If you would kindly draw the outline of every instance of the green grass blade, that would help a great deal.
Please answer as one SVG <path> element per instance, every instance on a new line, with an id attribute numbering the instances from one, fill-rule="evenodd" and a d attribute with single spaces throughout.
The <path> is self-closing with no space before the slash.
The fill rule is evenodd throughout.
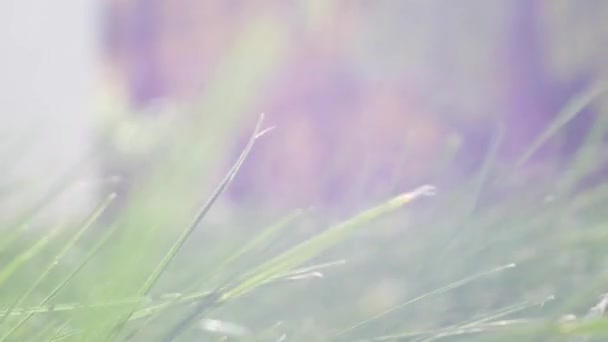
<path id="1" fill-rule="evenodd" d="M 73 303 L 67 304 L 45 305 L 41 305 L 33 307 L 16 307 L 10 311 L 1 311 L 0 316 L 4 316 L 8 315 L 13 316 L 17 316 L 33 314 L 52 313 L 68 312 L 78 310 L 94 309 L 125 306 L 134 304 L 142 301 L 143 299 L 138 297 L 129 298 L 95 303 Z"/>
<path id="2" fill-rule="evenodd" d="M 44 313 L 55 313 L 91 309 L 128 306 L 147 301 L 160 301 L 162 302 L 139 310 L 132 315 L 131 320 L 140 319 L 167 308 L 173 305 L 196 302 L 213 294 L 213 291 L 199 291 L 186 294 L 181 294 L 167 300 L 171 296 L 162 295 L 153 299 L 142 297 L 136 297 L 120 299 L 95 303 L 81 303 L 57 304 L 50 306 L 41 305 L 34 307 L 16 307 L 11 310 L 0 311 L 0 316 L 15 316 Z M 345 260 L 337 260 L 339 261 L 328 262 L 293 270 L 271 279 L 274 280 L 296 276 L 344 264 Z"/>
<path id="3" fill-rule="evenodd" d="M 454 228 L 448 237 L 447 236 L 445 242 L 441 241 L 442 247 L 437 249 L 441 251 L 435 256 L 436 262 L 443 262 L 442 260 L 455 244 L 462 240 L 467 238 L 466 229 L 472 227 L 466 223 L 472 220 L 477 208 L 484 189 L 490 181 L 491 171 L 495 164 L 499 148 L 503 141 L 505 132 L 504 127 L 500 125 L 490 147 L 487 152 L 483 163 L 480 169 L 477 173 L 473 181 L 471 195 L 467 194 L 465 199 L 462 201 L 465 207 L 461 209 L 463 213 L 459 213 L 457 218 L 451 218 L 448 224 Z M 458 221 L 458 225 L 453 223 Z"/>
<path id="4" fill-rule="evenodd" d="M 138 294 L 146 296 L 160 277 L 166 270 L 171 262 L 196 228 L 207 214 L 215 203 L 231 183 L 236 176 L 241 167 L 248 156 L 257 140 L 273 128 L 262 129 L 264 115 L 262 114 L 259 119 L 252 135 L 248 143 L 232 167 L 207 201 L 201 208 L 188 227 L 183 232 L 153 271 L 141 288 Z M 115 333 L 120 331 L 126 322 L 130 320 L 131 313 L 117 325 Z"/>
<path id="5" fill-rule="evenodd" d="M 268 245 L 273 238 L 283 229 L 287 227 L 304 213 L 304 210 L 299 209 L 276 223 L 267 228 L 246 244 L 214 267 L 213 271 L 209 272 L 210 276 L 216 278 L 206 281 L 203 285 L 193 288 L 192 291 L 196 291 L 200 287 L 210 287 L 204 284 L 217 283 L 218 278 L 224 275 L 226 270 L 233 264 L 240 259 L 243 259 L 244 256 L 252 254 L 252 252 L 258 251 Z M 154 321 L 154 319 L 162 314 L 163 310 L 156 310 L 155 312 L 147 317 L 146 322 L 142 324 L 134 331 L 129 334 L 132 335 L 136 335 L 140 329 L 142 329 L 147 325 Z M 175 297 L 172 303 L 166 303 L 167 308 L 176 304 L 180 297 Z M 229 276 L 221 282 L 226 283 L 230 281 L 231 277 Z"/>
<path id="6" fill-rule="evenodd" d="M 557 192 L 562 195 L 566 195 L 572 192 L 578 182 L 586 176 L 590 174 L 600 166 L 597 161 L 602 158 L 601 155 L 604 148 L 602 141 L 608 130 L 608 115 L 598 115 L 590 131 L 585 138 L 585 140 L 566 169 L 564 173 L 560 178 L 560 183 Z"/>
<path id="7" fill-rule="evenodd" d="M 597 83 L 573 98 L 557 115 L 553 121 L 530 146 L 518 160 L 515 165 L 516 169 L 520 167 L 524 164 L 552 137 L 558 133 L 560 129 L 566 125 L 579 114 L 585 108 L 600 95 L 606 90 L 605 85 L 601 83 Z"/>
<path id="8" fill-rule="evenodd" d="M 49 342 L 56 342 L 63 341 L 80 333 L 77 331 L 70 331 L 72 332 L 65 333 L 61 335 L 55 336 L 51 339 L 50 338 Z"/>
<path id="9" fill-rule="evenodd" d="M 39 239 L 29 248 L 18 255 L 10 262 L 5 266 L 0 269 L 0 290 L 5 283 L 14 273 L 20 269 L 30 260 L 40 253 L 44 248 L 52 239 L 57 233 L 59 227 L 55 227 L 49 231 L 46 235 Z"/>
<path id="10" fill-rule="evenodd" d="M 222 270 L 225 270 L 235 262 L 243 257 L 268 245 L 269 242 L 283 229 L 287 227 L 303 214 L 304 210 L 298 210 L 284 218 L 275 224 L 269 227 L 246 244 L 241 248 L 218 264 L 215 268 L 215 272 L 211 272 L 212 275 L 216 274 L 220 276 Z"/>
<path id="11" fill-rule="evenodd" d="M 430 186 L 423 186 L 416 190 L 396 197 L 378 206 L 363 212 L 355 216 L 296 246 L 256 268 L 247 278 L 225 294 L 225 298 L 231 298 L 240 296 L 267 282 L 267 281 L 296 267 L 316 256 L 330 247 L 345 239 L 363 225 L 386 214 L 394 211 L 411 202 L 421 196 L 430 195 L 434 194 L 434 188 Z"/>
<path id="12" fill-rule="evenodd" d="M 435 332 L 427 335 L 428 337 L 419 340 L 422 342 L 428 342 L 437 340 L 445 337 L 468 332 L 473 332 L 477 329 L 481 332 L 490 325 L 505 317 L 535 307 L 543 306 L 547 301 L 555 299 L 551 296 L 541 301 L 526 301 L 505 307 L 485 315 L 481 318 L 476 319 L 453 326 L 440 329 L 442 331 Z"/>
<path id="13" fill-rule="evenodd" d="M 2 272 L 6 278 L 11 276 L 13 272 L 17 270 L 25 261 L 30 259 L 26 255 L 34 256 L 45 246 L 51 241 L 60 229 L 61 225 L 57 225 L 48 232 L 47 235 L 38 240 L 38 242 L 27 251 L 23 253 L 13 260 L 9 266 L 5 267 Z M 23 299 L 28 296 L 30 292 L 28 290 L 15 301 L 5 312 L 0 315 L 0 328 L 4 323 L 7 318 L 15 307 L 20 305 Z M 0 280 L 0 284 L 2 283 Z"/>
<path id="14" fill-rule="evenodd" d="M 334 335 L 336 338 L 344 336 L 352 331 L 386 316 L 403 308 L 432 296 L 444 293 L 463 286 L 484 277 L 515 267 L 515 264 L 510 264 L 502 266 L 467 277 L 442 287 L 423 294 L 407 301 L 390 308 L 372 316 L 360 322 L 340 331 Z"/>
<path id="15" fill-rule="evenodd" d="M 27 231 L 28 231 L 30 226 L 29 225 L 24 223 L 25 224 L 18 225 L 17 228 L 12 231 L 5 236 L 3 238 L 1 242 L 0 240 L 0 252 L 5 250 L 7 247 L 11 245 L 20 237 Z"/>
<path id="16" fill-rule="evenodd" d="M 135 311 L 129 319 L 132 320 L 148 317 L 148 316 L 157 312 L 160 310 L 163 310 L 173 305 L 193 302 L 200 301 L 215 294 L 213 291 L 200 291 L 198 292 L 181 296 L 173 300 L 158 304 L 145 308 Z"/>
<path id="17" fill-rule="evenodd" d="M 208 200 L 202 207 L 191 223 L 174 244 L 144 284 L 140 292 L 142 295 L 146 295 L 164 272 L 177 253 L 210 210 L 213 205 L 226 189 L 235 177 L 253 147 L 257 139 L 267 132 L 267 130 L 262 131 L 261 126 L 263 122 L 263 116 L 261 116 L 256 126 L 254 133 L 243 151 L 233 166 Z"/>
<path id="18" fill-rule="evenodd" d="M 61 337 L 65 335 L 65 330 L 69 325 L 71 322 L 69 321 L 67 321 L 65 322 L 57 328 L 55 329 L 55 333 L 51 335 L 48 337 L 48 341 L 56 341 L 61 339 Z"/>
<path id="19" fill-rule="evenodd" d="M 40 306 L 44 306 L 54 298 L 60 291 L 66 287 L 69 282 L 73 279 L 110 238 L 116 230 L 118 226 L 116 226 L 106 232 L 105 234 L 84 256 L 77 266 L 63 278 L 61 282 L 41 301 Z M 77 233 L 64 247 L 58 254 L 62 256 L 74 246 L 96 221 L 110 204 L 116 196 L 115 194 L 111 194 L 107 198 L 91 216 L 83 226 Z M 30 312 L 1 338 L 0 337 L 0 342 L 4 342 L 16 331 L 24 324 L 36 313 Z M 46 271 L 44 275 L 46 278 Z M 50 272 L 49 268 L 46 269 Z"/>
<path id="20" fill-rule="evenodd" d="M 499 149 L 503 141 L 505 132 L 504 126 L 500 125 L 484 160 L 483 164 L 476 177 L 475 184 L 471 206 L 467 214 L 467 217 L 471 215 L 473 211 L 478 205 L 479 200 L 484 188 L 488 183 L 492 169 L 496 161 Z"/>
<path id="21" fill-rule="evenodd" d="M 86 220 L 79 231 L 71 238 L 48 264 L 45 269 L 31 285 L 17 300 L 7 311 L 0 320 L 1 324 L 3 319 L 9 316 L 12 309 L 19 306 L 25 301 L 56 267 L 60 261 L 75 245 L 82 237 L 94 224 L 108 207 L 115 198 L 117 194 L 110 194 Z"/>

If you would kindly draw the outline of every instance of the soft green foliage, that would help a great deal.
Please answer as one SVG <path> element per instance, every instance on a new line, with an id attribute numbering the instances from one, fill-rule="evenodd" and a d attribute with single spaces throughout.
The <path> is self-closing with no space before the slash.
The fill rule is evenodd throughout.
<path id="1" fill-rule="evenodd" d="M 37 307 L 23 308 L 22 304 L 47 278 L 49 274 L 92 226 L 115 197 L 114 193 L 109 196 L 73 236 L 65 242 L 46 268 L 38 277 L 25 293 L 18 298 L 15 303 L 2 313 L 4 324 L 13 315 L 19 319 L 15 324 L 7 324 L 7 330 L 0 340 L 4 341 L 19 336 L 18 332 L 34 315 L 44 313 L 76 312 L 87 309 L 94 310 L 98 308 L 128 306 L 132 307 L 125 316 L 110 311 L 110 315 L 118 318 L 109 318 L 108 322 L 98 321 L 103 316 L 97 315 L 97 322 L 91 328 L 91 334 L 83 328 L 77 328 L 68 334 L 83 336 L 94 340 L 103 334 L 107 338 L 117 338 L 124 327 L 133 319 L 140 319 L 156 311 L 165 310 L 171 306 L 185 302 L 198 302 L 205 303 L 210 298 L 211 302 L 197 309 L 196 316 L 202 315 L 207 306 L 216 306 L 235 299 L 264 284 L 304 274 L 321 268 L 325 265 L 299 270 L 295 268 L 336 243 L 352 233 L 353 229 L 363 225 L 380 216 L 407 204 L 419 196 L 431 194 L 432 189 L 428 186 L 411 193 L 407 193 L 394 198 L 384 204 L 364 212 L 296 246 L 256 268 L 241 280 L 210 293 L 179 295 L 172 299 L 138 311 L 137 310 L 146 300 L 151 290 L 188 239 L 235 176 L 255 143 L 268 129 L 262 131 L 261 118 L 253 135 L 245 149 L 232 168 L 186 230 L 182 233 L 142 285 L 134 299 L 119 300 L 90 304 L 64 304 L 49 305 L 50 301 L 69 284 L 116 230 L 111 228 L 82 258 L 76 266 L 64 276 L 56 287 L 42 299 Z M 51 230 L 49 234 L 34 242 L 34 245 L 15 257 L 0 272 L 2 283 L 6 282 L 12 274 L 32 258 L 39 254 L 56 230 Z M 270 228 L 223 262 L 224 267 L 263 244 L 292 219 L 288 219 Z M 171 339 L 178 337 L 179 330 L 170 333 Z M 180 323 L 178 327 L 186 328 L 190 320 Z M 62 325 L 57 331 L 65 329 Z"/>
<path id="2" fill-rule="evenodd" d="M 314 220 L 315 211 L 299 210 L 256 232 L 259 221 L 282 216 L 274 213 L 232 218 L 239 229 L 223 231 L 206 225 L 206 219 L 258 140 L 265 132 L 261 120 L 237 161 L 199 210 L 193 204 L 200 191 L 186 188 L 200 170 L 190 164 L 168 164 L 145 182 L 119 217 L 107 227 L 100 218 L 115 196 L 111 194 L 80 224 L 65 222 L 41 232 L 22 229 L 35 219 L 34 213 L 11 220 L 3 231 L 9 242 L 0 244 L 0 304 L 0 341 L 124 341 L 220 340 L 224 335 L 236 340 L 285 341 L 364 341 L 505 340 L 517 339 L 535 341 L 550 335 L 550 340 L 602 337 L 608 333 L 606 320 L 585 313 L 602 310 L 596 299 L 608 286 L 604 270 L 607 238 L 605 204 L 608 199 L 608 187 L 604 184 L 586 187 L 583 181 L 596 170 L 606 125 L 604 114 L 571 163 L 548 180 L 527 175 L 525 162 L 545 143 L 558 136 L 562 126 L 593 99 L 597 89 L 574 100 L 513 168 L 500 165 L 495 153 L 501 142 L 500 133 L 477 176 L 420 203 L 413 203 L 418 197 L 435 194 L 429 185 L 393 198 L 332 224 L 330 219 Z M 360 307 L 367 288 L 375 286 L 382 272 L 400 275 L 408 291 L 374 313 Z M 321 221 L 325 226 L 301 237 L 294 227 L 318 226 Z M 158 180 L 171 175 L 180 178 L 169 186 Z M 193 140 L 176 142 L 175 152 Z M 564 320 L 562 316 L 573 313 L 581 317 Z M 172 190 L 167 194 L 153 194 L 154 190 Z M 193 147 L 189 151 L 204 151 L 204 147 Z"/>

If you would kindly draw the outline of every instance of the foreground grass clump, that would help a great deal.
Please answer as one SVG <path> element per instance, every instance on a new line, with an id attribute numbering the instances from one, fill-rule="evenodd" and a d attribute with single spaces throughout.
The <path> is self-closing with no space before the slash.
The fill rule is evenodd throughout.
<path id="1" fill-rule="evenodd" d="M 419 204 L 414 201 L 436 193 L 431 185 L 392 198 L 337 222 L 309 210 L 294 211 L 268 225 L 267 218 L 236 217 L 226 226 L 206 227 L 205 218 L 234 178 L 256 142 L 267 131 L 260 120 L 248 144 L 224 178 L 200 208 L 195 207 L 200 191 L 188 183 L 204 170 L 194 167 L 176 168 L 175 155 L 168 151 L 162 163 L 169 166 L 146 180 L 164 187 L 144 186 L 137 191 L 120 216 L 109 224 L 99 219 L 117 197 L 110 193 L 80 225 L 69 222 L 32 234 L 21 228 L 34 216 L 11 222 L 0 245 L 0 341 L 187 341 L 210 340 L 301 341 L 351 341 L 514 340 L 569 340 L 576 337 L 601 339 L 608 331 L 608 325 L 604 320 L 605 298 L 598 298 L 608 287 L 605 271 L 608 215 L 603 207 L 608 199 L 608 185 L 598 181 L 593 187 L 582 187 L 598 169 L 602 138 L 607 128 L 601 117 L 569 167 L 555 170 L 553 178 L 527 176 L 526 165 L 534 154 L 595 97 L 594 91 L 575 99 L 513 167 L 501 165 L 495 154 L 500 144 L 500 133 L 479 171 L 467 181 Z M 202 156 L 209 146 L 196 147 L 189 140 L 175 147 L 181 154 L 185 149 Z M 155 193 L 159 189 L 171 189 L 171 194 Z"/>

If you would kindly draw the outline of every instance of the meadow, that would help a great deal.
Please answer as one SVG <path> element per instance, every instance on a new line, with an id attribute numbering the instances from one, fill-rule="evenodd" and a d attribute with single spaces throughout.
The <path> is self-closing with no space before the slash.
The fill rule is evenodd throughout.
<path id="1" fill-rule="evenodd" d="M 577 151 L 569 160 L 533 160 L 537 152 L 560 136 L 560 131 L 601 93 L 604 88 L 594 88 L 574 98 L 516 162 L 504 165 L 495 153 L 502 141 L 499 130 L 480 169 L 447 190 L 426 183 L 375 204 L 360 201 L 367 207 L 342 217 L 322 208 L 301 208 L 291 212 L 268 212 L 235 206 L 225 215 L 213 218 L 213 211 L 261 139 L 270 139 L 274 129 L 260 116 L 250 138 L 223 178 L 200 176 L 214 169 L 204 160 L 215 153 L 213 135 L 202 143 L 199 135 L 184 135 L 172 143 L 129 194 L 129 200 L 110 218 L 103 214 L 119 196 L 115 193 L 105 194 L 87 218 L 76 223 L 69 220 L 30 230 L 37 214 L 69 185 L 72 175 L 31 207 L 3 222 L 0 277 L 1 341 L 53 341 L 150 340 L 339 341 L 528 340 L 602 340 L 608 329 L 603 315 L 608 301 L 602 296 L 606 288 L 606 204 L 608 189 L 602 180 L 605 121 L 599 118 Z M 542 173 L 530 171 L 542 166 Z"/>

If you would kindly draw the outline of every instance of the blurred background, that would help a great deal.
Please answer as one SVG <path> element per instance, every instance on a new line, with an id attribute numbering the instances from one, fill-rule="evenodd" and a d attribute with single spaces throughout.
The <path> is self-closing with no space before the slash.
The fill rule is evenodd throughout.
<path id="1" fill-rule="evenodd" d="M 313 0 L 290 3 L 278 2 L 210 1 L 114 0 L 41 7 L 36 1 L 4 2 L 2 11 L 5 24 L 2 101 L 5 105 L 3 135 L 12 142 L 28 140 L 26 133 L 57 145 L 57 153 L 35 153 L 53 160 L 53 169 L 69 165 L 88 148 L 106 149 L 107 159 L 95 167 L 118 173 L 129 173 L 118 160 L 131 158 L 128 153 L 151 156 L 163 142 L 158 130 L 170 134 L 200 125 L 200 135 L 226 136 L 218 141 L 220 160 L 231 160 L 261 112 L 266 114 L 267 123 L 279 128 L 260 145 L 231 190 L 237 200 L 291 207 L 349 201 L 355 188 L 368 198 L 393 193 L 423 182 L 451 182 L 435 174 L 450 153 L 457 153 L 448 178 L 455 182 L 477 168 L 497 131 L 506 131 L 499 156 L 508 162 L 523 152 L 573 96 L 591 87 L 606 75 L 605 50 L 607 33 L 602 24 L 607 8 L 602 2 L 576 3 L 569 1 L 505 1 L 489 4 L 481 0 L 449 5 L 436 2 L 382 1 L 371 4 L 356 1 L 332 2 Z M 575 119 L 545 154 L 567 155 L 574 150 L 605 101 L 598 101 Z"/>
<path id="2" fill-rule="evenodd" d="M 560 238 L 580 224 L 579 216 L 596 216 L 567 211 L 568 219 L 553 215 L 563 207 L 551 207 L 538 230 L 523 227 L 532 209 L 558 199 L 570 200 L 571 191 L 602 185 L 605 155 L 603 147 L 608 95 L 599 92 L 608 74 L 608 2 L 563 0 L 463 1 L 281 1 L 127 0 L 43 2 L 34 0 L 0 1 L 2 55 L 0 59 L 0 133 L 2 165 L 0 215 L 5 223 L 29 213 L 42 198 L 48 218 L 35 224 L 41 226 L 64 217 L 80 217 L 111 191 L 119 194 L 103 222 L 141 227 L 160 227 L 158 242 L 147 242 L 162 251 L 172 227 L 181 227 L 242 151 L 261 113 L 265 113 L 265 125 L 277 127 L 261 139 L 226 194 L 209 215 L 207 229 L 196 241 L 213 245 L 184 255 L 200 261 L 202 268 L 255 234 L 255 229 L 299 208 L 312 208 L 317 215 L 294 227 L 288 242 L 278 242 L 278 248 L 322 230 L 327 224 L 423 184 L 435 184 L 444 196 L 432 205 L 419 204 L 420 210 L 385 221 L 336 252 L 334 256 L 351 260 L 340 276 L 295 292 L 313 301 L 262 297 L 254 306 L 301 319 L 298 327 L 318 332 L 351 320 L 342 310 L 361 318 L 385 309 L 424 288 L 464 273 L 521 260 L 538 262 L 504 284 L 492 283 L 471 301 L 474 291 L 457 294 L 459 299 L 419 308 L 415 316 L 400 316 L 425 326 L 447 324 L 470 311 L 496 306 L 518 296 L 537 296 L 562 291 L 570 293 L 603 267 L 604 258 L 583 254 L 535 274 L 539 267 L 561 255 L 556 249 L 543 255 L 541 246 L 557 246 L 547 236 Z M 590 135 L 597 144 L 587 157 L 584 180 L 565 177 L 562 172 L 582 163 L 579 153 Z M 527 158 L 527 151 L 557 119 L 559 131 Z M 488 156 L 492 157 L 491 183 L 481 195 L 477 181 L 485 175 Z M 492 232 L 494 222 L 517 225 L 507 239 Z M 568 113 L 574 99 L 592 97 L 574 116 Z M 240 321 L 260 323 L 255 312 L 239 311 Z M 473 208 L 490 208 L 474 215 L 462 199 L 474 193 Z M 453 237 L 471 221 L 484 221 L 465 232 L 454 244 Z M 513 178 L 509 172 L 524 156 L 526 163 Z M 338 303 L 341 298 L 353 298 L 354 312 Z M 559 280 L 565 269 L 581 276 Z M 440 253 L 430 266 L 419 262 Z M 407 228 L 422 221 L 426 228 Z M 185 284 L 189 276 L 175 278 Z"/>
<path id="3" fill-rule="evenodd" d="M 259 113 L 266 113 L 268 124 L 279 128 L 260 145 L 233 187 L 234 198 L 290 207 L 349 202 L 358 190 L 367 198 L 398 192 L 422 182 L 451 182 L 437 179 L 437 170 L 451 149 L 458 152 L 449 174 L 453 182 L 476 169 L 500 128 L 506 131 L 500 154 L 507 163 L 525 150 L 573 96 L 588 89 L 605 76 L 607 33 L 602 24 L 608 7 L 601 2 L 577 3 L 570 1 L 504 1 L 492 4 L 477 0 L 456 4 L 408 1 L 336 1 L 265 2 L 261 4 L 242 1 L 108 1 L 103 9 L 103 78 L 108 89 L 128 108 L 129 118 L 152 124 L 178 116 L 180 123 L 222 126 L 235 148 L 243 143 L 236 138 L 247 134 Z M 576 149 L 603 100 L 576 118 L 556 144 L 546 149 L 545 154 L 567 154 Z M 186 105 L 190 110 L 177 109 Z"/>

